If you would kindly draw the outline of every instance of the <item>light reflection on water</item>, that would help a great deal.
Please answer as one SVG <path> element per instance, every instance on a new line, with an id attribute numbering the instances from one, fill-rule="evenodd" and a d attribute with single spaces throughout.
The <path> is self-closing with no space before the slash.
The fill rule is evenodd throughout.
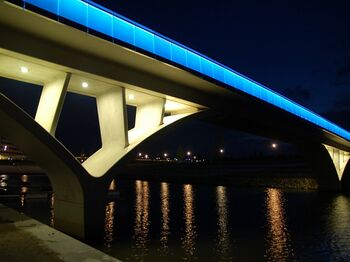
<path id="1" fill-rule="evenodd" d="M 149 214 L 149 207 L 150 199 L 149 184 L 145 181 L 141 181 L 137 180 L 135 183 L 136 198 L 135 203 L 135 215 L 134 234 L 133 239 L 134 237 L 135 244 L 134 248 L 135 252 L 134 256 L 138 259 L 141 260 L 148 255 L 148 247 L 147 245 L 149 241 L 149 235 L 148 237 L 150 223 Z"/>
<path id="2" fill-rule="evenodd" d="M 54 210 L 54 193 L 52 193 L 49 201 L 50 215 L 50 226 L 53 227 L 54 227 L 54 221 L 55 217 Z"/>
<path id="3" fill-rule="evenodd" d="M 105 222 L 105 236 L 104 240 L 105 246 L 109 249 L 111 248 L 111 244 L 113 241 L 113 236 L 115 232 L 114 225 L 114 219 L 115 207 L 115 203 L 116 202 L 112 201 L 108 203 L 106 207 Z"/>
<path id="4" fill-rule="evenodd" d="M 350 197 L 346 195 L 325 194 L 314 192 L 292 192 L 276 189 L 259 190 L 239 189 L 233 187 L 188 185 L 138 181 L 124 182 L 119 187 L 121 197 L 106 204 L 105 235 L 104 243 L 95 246 L 124 261 L 283 261 L 350 261 Z M 52 226 L 54 225 L 53 194 L 41 199 L 33 198 L 33 178 L 17 176 L 16 198 L 12 198 L 13 206 L 35 218 L 35 212 L 41 212 L 44 221 Z"/>
<path id="5" fill-rule="evenodd" d="M 331 248 L 335 251 L 332 259 L 336 261 L 350 261 L 350 203 L 349 198 L 342 195 L 338 195 L 332 202 L 329 209 L 329 216 L 327 220 L 329 223 L 329 230 L 332 236 L 330 240 Z"/>
<path id="6" fill-rule="evenodd" d="M 20 203 L 21 207 L 24 207 L 25 205 L 25 194 L 21 193 L 20 196 Z"/>
<path id="7" fill-rule="evenodd" d="M 194 203 L 194 193 L 193 186 L 189 184 L 185 184 L 187 185 L 183 185 L 183 199 L 184 203 L 183 210 L 183 214 L 185 225 L 185 230 L 184 235 L 182 238 L 182 246 L 185 252 L 184 260 L 191 260 L 195 259 L 196 244 L 196 240 L 197 236 L 195 220 Z"/>
<path id="8" fill-rule="evenodd" d="M 25 206 L 26 198 L 26 194 L 28 191 L 28 187 L 26 186 L 21 186 L 20 193 L 20 201 L 21 207 L 24 207 Z M 28 176 L 26 174 L 22 174 L 24 175 L 21 175 L 21 182 L 23 183 L 27 183 L 28 181 Z"/>
<path id="9" fill-rule="evenodd" d="M 266 238 L 266 254 L 265 256 L 267 261 L 277 261 L 275 262 L 289 261 L 293 258 L 293 251 L 290 244 L 290 238 L 288 230 L 285 216 L 284 203 L 284 199 L 281 190 L 272 188 L 268 188 L 266 191 L 266 208 L 267 224 L 268 230 Z"/>
<path id="10" fill-rule="evenodd" d="M 232 260 L 231 247 L 231 242 L 230 233 L 231 229 L 229 225 L 229 209 L 227 203 L 227 196 L 226 187 L 222 186 L 218 186 L 216 189 L 216 198 L 217 220 L 217 238 L 216 249 L 218 254 L 217 261 L 228 261 Z"/>
<path id="11" fill-rule="evenodd" d="M 163 182 L 162 181 L 160 190 L 161 204 L 161 212 L 162 216 L 161 221 L 161 225 L 160 240 L 161 246 L 160 250 L 163 257 L 167 255 L 168 251 L 168 240 L 170 233 L 170 214 L 169 191 L 169 187 L 168 183 Z"/>

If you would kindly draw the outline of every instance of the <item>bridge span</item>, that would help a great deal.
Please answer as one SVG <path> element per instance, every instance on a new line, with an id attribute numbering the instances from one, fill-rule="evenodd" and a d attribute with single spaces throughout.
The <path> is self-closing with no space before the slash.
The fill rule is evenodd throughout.
<path id="1" fill-rule="evenodd" d="M 102 232 L 105 196 L 113 175 L 142 142 L 151 137 L 175 128 L 177 123 L 199 117 L 218 124 L 296 144 L 304 150 L 313 167 L 321 188 L 337 190 L 350 188 L 350 168 L 348 163 L 350 148 L 350 133 L 337 125 L 266 87 L 197 52 L 128 19 L 87 0 L 0 0 L 0 76 L 41 85 L 42 91 L 34 120 L 3 95 L 0 95 L 0 134 L 14 142 L 47 172 L 55 193 L 55 226 L 65 232 L 82 238 L 94 236 L 96 232 Z M 96 98 L 102 147 L 82 164 L 76 161 L 73 156 L 54 136 L 67 91 Z M 126 105 L 132 105 L 137 107 L 135 127 L 128 131 Z"/>

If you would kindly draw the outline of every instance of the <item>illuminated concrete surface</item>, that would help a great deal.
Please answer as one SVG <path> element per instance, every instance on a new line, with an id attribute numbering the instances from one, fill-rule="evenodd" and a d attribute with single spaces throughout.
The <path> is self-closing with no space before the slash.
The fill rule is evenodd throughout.
<path id="1" fill-rule="evenodd" d="M 102 231 L 95 224 L 103 224 L 104 200 L 115 171 L 143 141 L 168 129 L 175 128 L 177 123 L 196 117 L 202 116 L 204 111 L 209 113 L 205 119 L 225 126 L 305 146 L 314 163 L 331 163 L 330 169 L 319 169 L 321 180 L 333 180 L 322 185 L 340 188 L 339 178 L 345 179 L 349 165 L 339 162 L 335 150 L 330 156 L 323 144 L 341 151 L 350 152 L 349 132 L 265 87 L 169 39 L 163 37 L 117 15 L 110 14 L 80 0 L 61 1 L 59 7 L 56 1 L 27 0 L 24 9 L 6 1 L 0 0 L 0 76 L 41 85 L 43 89 L 34 121 L 1 94 L 0 98 L 1 134 L 14 142 L 45 170 L 49 177 L 55 192 L 55 227 L 78 237 L 87 237 L 94 234 L 88 230 Z M 101 135 L 102 147 L 81 165 L 57 140 L 54 135 L 66 92 L 72 92 L 96 98 Z M 136 123 L 133 129 L 127 130 L 126 104 L 136 106 Z M 90 27 L 90 34 L 57 20 L 56 14 L 77 24 Z M 27 9 L 33 5 L 48 11 L 53 17 L 39 10 L 40 15 Z M 89 11 L 89 17 L 85 11 L 80 12 L 80 7 Z M 324 162 L 318 160 L 325 157 L 329 158 Z M 338 175 L 343 169 L 345 176 Z M 114 36 L 108 40 L 105 36 Z"/>
<path id="2" fill-rule="evenodd" d="M 53 79 L 49 79 L 45 82 L 42 90 L 40 99 L 36 114 L 35 119 L 41 126 L 51 134 L 55 136 L 55 133 L 59 117 L 63 104 L 70 77 L 70 74 L 65 74 L 63 73 L 58 75 Z M 29 67 L 27 72 L 24 73 L 29 74 Z"/>
<path id="3" fill-rule="evenodd" d="M 117 262 L 118 260 L 75 239 L 48 226 L 28 217 L 21 213 L 0 204 L 0 227 L 2 231 L 0 242 L 1 250 L 1 257 L 2 261 L 58 261 L 74 262 L 95 261 L 106 261 Z"/>
<path id="4" fill-rule="evenodd" d="M 324 145 L 326 148 L 334 164 L 339 180 L 340 182 L 342 178 L 342 177 L 344 173 L 345 169 L 350 157 L 350 153 L 336 148 L 330 146 Z"/>

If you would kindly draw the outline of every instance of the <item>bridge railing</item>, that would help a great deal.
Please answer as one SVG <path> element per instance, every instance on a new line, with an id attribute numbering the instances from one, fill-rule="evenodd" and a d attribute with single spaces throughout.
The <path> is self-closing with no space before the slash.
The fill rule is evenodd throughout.
<path id="1" fill-rule="evenodd" d="M 346 130 L 304 107 L 245 76 L 181 44 L 135 22 L 105 8 L 89 0 L 23 0 L 21 1 L 15 0 L 8 2 L 21 2 L 24 8 L 36 7 L 57 16 L 57 19 L 64 18 L 83 27 L 88 31 L 94 31 L 107 37 L 114 41 L 116 40 L 126 44 L 130 47 L 139 50 L 144 51 L 148 54 L 176 64 L 183 68 L 217 81 L 226 86 L 237 89 L 293 114 L 350 141 L 350 133 Z"/>

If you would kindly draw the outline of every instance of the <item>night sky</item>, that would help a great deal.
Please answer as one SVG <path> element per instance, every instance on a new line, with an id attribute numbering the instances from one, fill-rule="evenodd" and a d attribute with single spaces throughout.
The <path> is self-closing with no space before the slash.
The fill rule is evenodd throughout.
<path id="1" fill-rule="evenodd" d="M 208 56 L 259 82 L 328 118 L 346 129 L 350 128 L 350 1 L 303 1 L 299 0 L 289 1 L 230 1 L 218 0 L 214 1 L 180 0 L 175 1 L 109 0 L 96 0 L 97 3 L 123 15 Z M 271 139 L 262 139 L 238 132 L 215 127 L 205 123 L 196 121 L 184 125 L 173 134 L 144 149 L 151 152 L 166 151 L 175 153 L 176 149 L 180 144 L 187 149 L 207 154 L 224 142 L 227 154 L 236 155 L 259 152 L 271 144 Z M 84 98 L 69 94 L 67 98 L 67 106 L 63 111 L 57 134 L 64 144 L 75 153 L 82 151 L 89 153 L 98 146 L 98 127 L 94 118 L 81 117 L 79 126 L 73 119 L 74 113 L 68 110 L 70 102 L 86 108 L 83 114 L 96 115 L 96 110 L 90 98 Z M 23 94 L 19 95 L 4 86 L 20 85 L 1 79 L 0 84 L 3 91 L 15 99 L 23 100 L 22 104 L 29 112 L 33 111 L 24 98 Z M 40 92 L 30 95 L 37 99 Z M 208 143 L 203 143 L 204 138 Z"/>

